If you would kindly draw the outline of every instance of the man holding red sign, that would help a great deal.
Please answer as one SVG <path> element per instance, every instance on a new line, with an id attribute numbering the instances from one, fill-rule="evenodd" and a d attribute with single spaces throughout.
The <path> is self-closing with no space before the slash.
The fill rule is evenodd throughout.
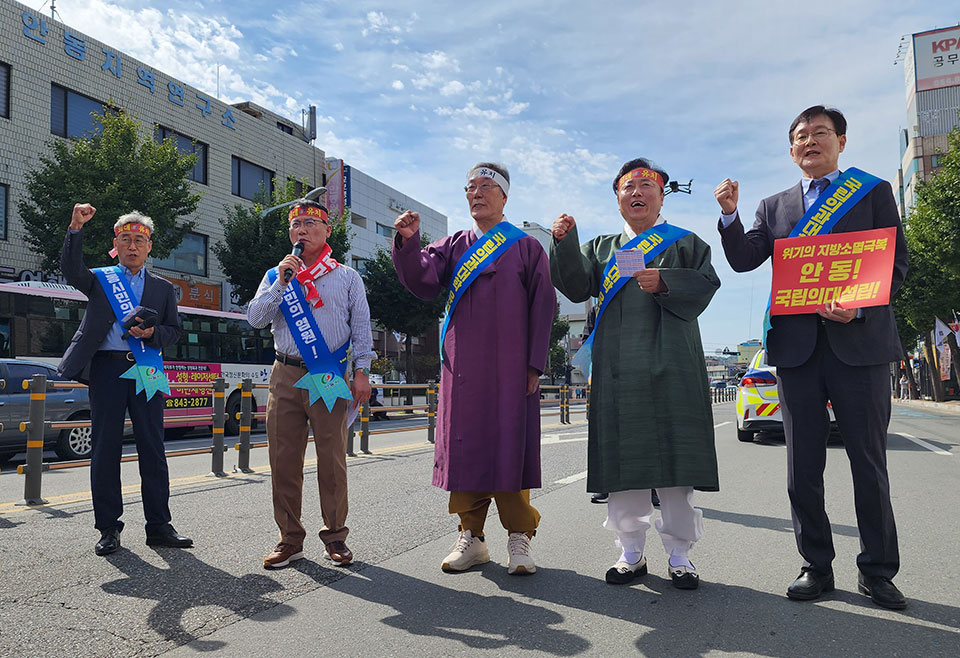
<path id="1" fill-rule="evenodd" d="M 814 312 L 776 314 L 777 297 L 771 299 L 771 320 L 765 336 L 768 363 L 778 368 L 788 460 L 788 488 L 798 549 L 804 560 L 800 575 L 787 590 L 788 598 L 811 601 L 834 589 L 832 562 L 835 556 L 829 520 L 825 510 L 823 476 L 829 427 L 827 401 L 831 401 L 851 466 L 862 551 L 857 558 L 860 590 L 880 606 L 896 609 L 906 608 L 906 600 L 892 581 L 899 568 L 899 553 L 886 464 L 887 431 L 891 405 L 888 364 L 901 358 L 901 347 L 891 305 L 855 299 L 838 295 L 823 295 Z M 818 105 L 807 109 L 794 120 L 789 130 L 790 154 L 804 176 L 797 185 L 761 201 L 753 227 L 745 232 L 737 211 L 738 183 L 727 178 L 714 191 L 722 210 L 719 229 L 728 263 L 738 273 L 755 269 L 780 249 L 780 265 L 789 260 L 780 239 L 790 238 L 789 247 L 821 243 L 828 234 L 852 246 L 878 238 L 849 234 L 891 228 L 895 234 L 884 245 L 894 247 L 892 274 L 883 282 L 893 296 L 907 274 L 907 249 L 890 184 L 853 168 L 840 173 L 838 159 L 846 144 L 846 121 L 841 112 Z M 830 278 L 813 264 L 802 275 Z M 850 285 L 854 266 L 841 270 Z M 852 259 L 838 250 L 837 257 Z"/>

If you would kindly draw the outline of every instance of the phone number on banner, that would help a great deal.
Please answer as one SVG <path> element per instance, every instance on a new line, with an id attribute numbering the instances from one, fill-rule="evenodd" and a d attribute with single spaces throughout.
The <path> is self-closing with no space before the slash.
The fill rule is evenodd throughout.
<path id="1" fill-rule="evenodd" d="M 208 396 L 184 397 L 169 397 L 165 399 L 165 409 L 191 409 L 212 407 L 212 396 Z"/>

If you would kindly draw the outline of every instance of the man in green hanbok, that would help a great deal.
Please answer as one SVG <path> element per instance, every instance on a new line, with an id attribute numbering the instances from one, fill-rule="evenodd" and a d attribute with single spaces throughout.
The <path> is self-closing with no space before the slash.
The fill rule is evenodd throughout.
<path id="1" fill-rule="evenodd" d="M 698 319 L 721 284 L 711 264 L 710 247 L 693 233 L 666 223 L 660 215 L 668 175 L 643 157 L 625 163 L 612 183 L 624 223 L 622 232 L 599 236 L 580 246 L 574 218 L 563 213 L 554 223 L 550 254 L 552 283 L 575 303 L 600 296 L 598 316 L 592 339 L 592 384 L 590 400 L 587 489 L 591 492 L 610 492 L 605 527 L 613 531 L 622 554 L 604 577 L 611 584 L 625 584 L 646 573 L 645 536 L 653 514 L 650 489 L 656 488 L 661 502 L 661 517 L 654 522 L 669 556 L 669 574 L 677 589 L 696 589 L 700 578 L 688 554 L 703 532 L 702 512 L 693 505 L 694 490 L 717 491 L 719 487 L 710 394 L 698 323 Z M 611 263 L 620 249 L 619 263 Z"/>

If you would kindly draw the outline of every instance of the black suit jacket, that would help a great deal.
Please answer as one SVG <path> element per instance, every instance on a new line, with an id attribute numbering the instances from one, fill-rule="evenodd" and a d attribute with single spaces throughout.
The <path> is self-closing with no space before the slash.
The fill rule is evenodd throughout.
<path id="1" fill-rule="evenodd" d="M 82 231 L 74 233 L 68 230 L 64 243 L 61 258 L 61 269 L 68 283 L 87 296 L 88 301 L 82 321 L 65 352 L 57 370 L 64 377 L 85 383 L 89 383 L 89 369 L 92 358 L 101 346 L 116 318 L 105 293 L 96 275 L 83 264 L 82 243 Z M 159 316 L 152 338 L 145 342 L 148 346 L 161 349 L 176 342 L 182 333 L 174 287 L 168 280 L 150 274 L 146 269 L 144 287 L 140 304 L 158 311 Z"/>
<path id="2" fill-rule="evenodd" d="M 801 183 L 761 201 L 753 227 L 745 232 L 739 216 L 726 228 L 720 227 L 723 248 L 729 264 L 737 272 L 751 271 L 761 265 L 773 252 L 774 240 L 787 237 L 804 213 Z M 844 363 L 854 366 L 876 365 L 901 359 L 902 350 L 891 305 L 861 308 L 861 317 L 846 324 L 830 321 L 825 322 L 826 335 L 835 354 Z M 882 181 L 839 220 L 831 233 L 849 232 L 891 227 L 897 229 L 891 297 L 898 291 L 906 275 L 908 263 L 907 247 L 891 187 L 888 182 Z M 767 341 L 767 360 L 771 365 L 790 367 L 802 365 L 812 355 L 817 339 L 819 316 L 814 314 L 772 316 Z"/>

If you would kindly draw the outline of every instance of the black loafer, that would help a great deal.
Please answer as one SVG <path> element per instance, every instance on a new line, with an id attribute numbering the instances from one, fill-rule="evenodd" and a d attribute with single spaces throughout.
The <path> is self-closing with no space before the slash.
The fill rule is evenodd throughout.
<path id="1" fill-rule="evenodd" d="M 699 585 L 699 575 L 691 562 L 689 567 L 682 565 L 678 566 L 668 565 L 669 574 L 674 587 L 678 589 L 697 589 Z"/>
<path id="2" fill-rule="evenodd" d="M 609 493 L 594 493 L 591 497 L 590 502 L 598 504 L 606 503 L 608 499 Z"/>
<path id="3" fill-rule="evenodd" d="M 907 608 L 907 602 L 904 596 L 897 587 L 893 584 L 891 579 L 877 576 L 867 576 L 861 572 L 858 577 L 858 588 L 859 592 L 868 596 L 879 606 L 890 609 L 900 610 Z"/>
<path id="4" fill-rule="evenodd" d="M 833 571 L 826 574 L 804 567 L 795 581 L 788 587 L 787 594 L 788 598 L 795 600 L 813 600 L 819 598 L 823 593 L 835 591 Z"/>
<path id="5" fill-rule="evenodd" d="M 147 534 L 145 543 L 149 546 L 161 546 L 175 548 L 188 548 L 193 546 L 193 539 L 180 535 L 171 525 L 165 530 L 157 533 Z"/>
<path id="6" fill-rule="evenodd" d="M 114 527 L 101 531 L 101 537 L 95 546 L 95 553 L 99 556 L 104 556 L 116 552 L 120 546 L 120 537 L 121 529 L 118 527 Z"/>
<path id="7" fill-rule="evenodd" d="M 610 584 L 627 584 L 640 577 L 646 574 L 648 570 L 646 558 L 642 557 L 637 563 L 632 564 L 622 560 L 617 562 L 614 566 L 609 568 L 605 575 L 605 581 Z"/>

